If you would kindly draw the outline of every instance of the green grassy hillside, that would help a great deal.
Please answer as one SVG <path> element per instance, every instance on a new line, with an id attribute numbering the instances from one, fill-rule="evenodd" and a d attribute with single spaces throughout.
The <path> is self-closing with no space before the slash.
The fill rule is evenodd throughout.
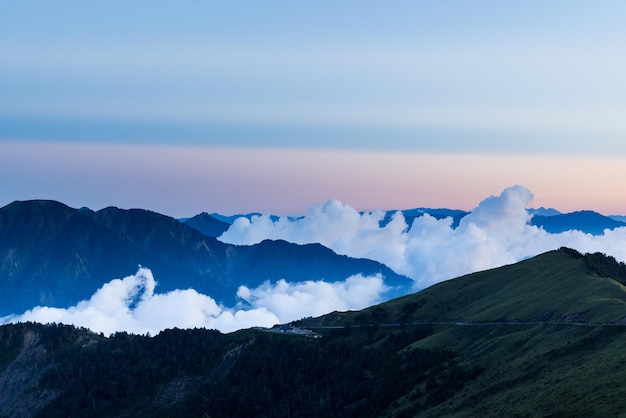
<path id="1" fill-rule="evenodd" d="M 461 368 L 482 370 L 481 374 L 465 384 L 452 396 L 441 403 L 423 410 L 413 394 L 404 394 L 386 412 L 386 416 L 527 417 L 541 416 L 568 417 L 592 417 L 623 416 L 626 403 L 626 289 L 618 280 L 624 280 L 619 274 L 614 278 L 604 276 L 607 271 L 621 271 L 624 265 L 599 254 L 583 255 L 568 249 L 560 249 L 508 266 L 472 274 L 441 283 L 417 293 L 357 312 L 336 313 L 305 321 L 314 326 L 349 324 L 363 329 L 382 328 L 377 323 L 404 323 L 404 328 L 410 328 L 414 322 L 429 322 L 434 324 L 432 334 L 409 345 L 406 349 L 447 349 L 459 355 L 455 358 Z"/>
<path id="2" fill-rule="evenodd" d="M 583 256 L 567 248 L 546 253 L 518 263 L 464 276 L 437 284 L 420 292 L 393 300 L 357 313 L 334 313 L 323 317 L 320 323 L 329 325 L 390 322 L 435 321 L 458 321 L 481 322 L 485 321 L 590 322 L 597 323 L 618 322 L 626 318 L 626 287 L 612 277 L 600 277 L 598 270 L 587 259 L 593 260 L 593 255 Z"/>

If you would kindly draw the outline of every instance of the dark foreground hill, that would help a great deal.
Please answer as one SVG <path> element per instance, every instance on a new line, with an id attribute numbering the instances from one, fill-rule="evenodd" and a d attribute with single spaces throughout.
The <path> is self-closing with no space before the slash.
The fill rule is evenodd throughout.
<path id="1" fill-rule="evenodd" d="M 239 285 L 257 286 L 266 280 L 275 281 L 282 279 L 293 281 L 315 280 L 338 281 L 359 273 L 366 275 L 381 273 L 389 286 L 395 287 L 396 294 L 403 294 L 412 283 L 408 278 L 399 275 L 378 262 L 341 256 L 318 244 L 300 245 L 279 241 L 267 241 L 254 246 L 238 246 L 225 244 L 167 216 L 141 209 L 125 210 L 111 207 L 97 211 L 73 209 L 55 201 L 15 202 L 0 209 L 0 317 L 13 313 L 20 313 L 37 305 L 65 307 L 89 297 L 104 283 L 116 278 L 122 278 L 135 273 L 139 264 L 150 268 L 159 284 L 157 292 L 191 288 L 227 304 L 233 303 Z"/>
<path id="2" fill-rule="evenodd" d="M 357 312 L 337 313 L 301 321 L 299 326 L 312 328 L 317 334 L 302 334 L 246 330 L 224 335 L 210 330 L 167 330 L 154 337 L 117 334 L 109 338 L 67 326 L 22 324 L 0 326 L 0 416 L 23 417 L 109 416 L 312 417 L 412 417 L 469 416 L 492 417 L 512 416 L 593 417 L 620 416 L 626 405 L 626 327 L 622 325 L 626 312 L 626 289 L 607 273 L 616 271 L 622 281 L 624 266 L 599 254 L 585 256 L 564 248 L 516 264 L 445 282 L 421 292 Z"/>

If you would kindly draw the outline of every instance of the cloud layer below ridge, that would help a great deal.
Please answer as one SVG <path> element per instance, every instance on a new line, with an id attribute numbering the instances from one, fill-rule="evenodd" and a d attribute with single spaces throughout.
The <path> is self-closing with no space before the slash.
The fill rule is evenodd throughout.
<path id="1" fill-rule="evenodd" d="M 528 224 L 530 216 L 526 209 L 534 195 L 525 187 L 517 185 L 506 189 L 500 195 L 487 197 L 468 215 L 463 218 L 457 228 L 453 228 L 451 218 L 438 220 L 426 214 L 415 219 L 409 229 L 402 212 L 397 212 L 388 224 L 381 227 L 379 223 L 385 215 L 382 211 L 361 213 L 337 200 L 331 200 L 324 204 L 311 207 L 307 216 L 295 219 L 282 217 L 274 223 L 268 214 L 250 219 L 240 218 L 218 239 L 228 243 L 250 245 L 266 239 L 280 239 L 301 244 L 318 242 L 339 253 L 354 257 L 365 257 L 384 263 L 399 273 L 407 275 L 415 281 L 415 288 L 420 289 L 446 279 L 515 262 L 563 246 L 571 247 L 583 252 L 603 252 L 614 256 L 619 260 L 626 260 L 626 228 L 605 231 L 602 236 L 594 236 L 578 231 L 551 234 L 542 229 Z"/>
<path id="2" fill-rule="evenodd" d="M 153 335 L 166 328 L 208 328 L 228 332 L 255 326 L 270 327 L 279 323 L 285 323 L 307 316 L 317 316 L 336 310 L 360 309 L 382 301 L 382 294 L 387 290 L 381 276 L 366 277 L 359 275 L 352 276 L 341 282 L 328 283 L 321 281 L 291 283 L 281 280 L 274 284 L 267 282 L 256 288 L 240 287 L 237 293 L 241 301 L 237 306 L 231 308 L 218 305 L 210 296 L 199 293 L 193 289 L 176 290 L 165 293 L 155 293 L 156 281 L 148 268 L 140 268 L 136 274 L 122 279 L 115 279 L 105 284 L 89 299 L 68 308 L 58 308 L 38 306 L 20 315 L 14 315 L 0 319 L 0 323 L 19 322 L 61 323 L 84 327 L 108 335 L 120 331 L 143 334 L 149 333 Z"/>

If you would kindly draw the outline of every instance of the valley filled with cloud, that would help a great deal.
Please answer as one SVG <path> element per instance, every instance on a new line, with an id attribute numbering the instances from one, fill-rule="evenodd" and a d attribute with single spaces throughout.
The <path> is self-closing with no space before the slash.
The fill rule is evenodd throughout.
<path id="1" fill-rule="evenodd" d="M 529 223 L 531 216 L 527 210 L 533 199 L 531 191 L 522 186 L 514 186 L 504 190 L 500 195 L 487 197 L 454 228 L 452 218 L 438 219 L 427 214 L 417 217 L 410 226 L 401 212 L 396 212 L 387 223 L 383 222 L 386 213 L 381 210 L 363 213 L 337 200 L 311 207 L 307 216 L 272 218 L 270 214 L 237 219 L 219 239 L 223 242 L 240 245 L 252 245 L 267 239 L 287 241 L 300 244 L 319 243 L 341 254 L 359 258 L 369 258 L 383 263 L 414 280 L 413 290 L 417 291 L 446 279 L 519 261 L 562 246 L 574 248 L 582 252 L 603 252 L 621 261 L 626 260 L 626 228 L 617 228 L 596 236 L 575 230 L 552 234 Z M 123 279 L 113 278 L 90 297 L 71 307 L 38 307 L 0 319 L 1 323 L 32 321 L 36 322 L 75 324 L 107 335 L 120 331 L 142 334 L 155 334 L 167 328 L 211 328 L 226 332 L 257 326 L 269 327 L 309 316 L 317 316 L 334 311 L 359 310 L 383 301 L 388 288 L 380 275 L 369 276 L 355 275 L 338 282 L 326 282 L 323 277 L 313 281 L 289 282 L 280 277 L 256 287 L 240 286 L 236 293 L 238 302 L 233 306 L 222 306 L 209 294 L 202 294 L 193 289 L 179 289 L 159 294 L 158 283 L 148 266 Z"/>
<path id="2" fill-rule="evenodd" d="M 267 282 L 256 288 L 239 287 L 237 294 L 242 301 L 233 307 L 221 306 L 212 298 L 193 289 L 177 290 L 161 293 L 155 291 L 158 284 L 149 268 L 139 268 L 136 274 L 120 279 L 115 279 L 105 284 L 90 298 L 68 308 L 58 308 L 39 306 L 19 315 L 13 315 L 0 319 L 0 323 L 30 322 L 71 324 L 107 335 L 123 331 L 138 334 L 155 334 L 167 328 L 200 328 L 217 329 L 225 333 L 255 326 L 271 327 L 276 324 L 285 323 L 308 316 L 318 316 L 334 310 L 358 310 L 382 301 L 381 296 L 386 289 L 381 276 L 366 277 L 358 275 L 352 276 L 341 282 L 329 283 L 322 281 L 312 281 L 297 283 L 288 283 L 282 279 L 274 284 Z"/>

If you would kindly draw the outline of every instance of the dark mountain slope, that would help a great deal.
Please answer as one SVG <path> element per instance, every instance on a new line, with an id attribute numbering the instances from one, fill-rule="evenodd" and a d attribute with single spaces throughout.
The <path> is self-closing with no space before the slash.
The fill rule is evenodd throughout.
<path id="1" fill-rule="evenodd" d="M 58 305 L 74 299 L 75 295 L 88 296 L 106 280 L 135 272 L 141 249 L 133 245 L 119 245 L 119 238 L 115 232 L 78 211 L 54 201 L 14 202 L 0 210 L 0 308 L 0 315 L 12 313 L 14 308 L 24 310 L 37 304 Z"/>
<path id="2" fill-rule="evenodd" d="M 256 330 L 246 330 L 224 335 L 210 330 L 167 330 L 152 338 L 119 333 L 107 338 L 67 326 L 48 326 L 29 324 L 0 326 L 0 416 L 29 417 L 145 416 L 370 417 L 496 417 L 509 416 L 594 417 L 621 416 L 626 403 L 626 326 L 619 320 L 625 316 L 623 285 L 605 274 L 615 261 L 600 255 L 586 256 L 564 248 L 503 268 L 473 274 L 358 312 L 343 312 L 300 322 L 308 325 L 332 322 L 335 328 L 313 328 L 322 338 Z M 535 318 L 542 310 L 551 314 L 532 322 L 514 322 L 518 318 Z M 581 311 L 589 322 L 571 322 L 570 311 L 580 318 Z M 397 324 L 406 319 L 422 318 L 420 323 Z M 446 321 L 447 318 L 463 318 L 474 323 Z M 488 316 L 492 321 L 475 322 Z"/>
<path id="3" fill-rule="evenodd" d="M 281 240 L 265 240 L 255 245 L 249 246 L 236 246 L 236 251 L 229 252 L 227 277 L 232 281 L 241 277 L 250 279 L 265 280 L 273 279 L 267 272 L 280 271 L 284 277 L 301 277 L 305 280 L 323 280 L 331 281 L 342 280 L 354 274 L 356 263 L 348 256 L 335 254 L 332 250 L 319 244 L 311 244 L 297 245 Z M 384 265 L 368 259 L 357 259 L 359 267 L 365 275 L 370 275 L 379 272 L 385 277 L 385 283 L 389 286 L 399 287 L 398 291 L 391 293 L 396 295 L 405 294 L 407 289 L 407 281 L 406 277 L 398 275 Z M 309 270 L 303 271 L 304 265 Z"/>
<path id="4" fill-rule="evenodd" d="M 433 333 L 428 327 L 416 328 L 390 340 L 375 333 L 332 331 L 317 339 L 251 330 L 225 335 L 209 330 L 167 330 L 152 338 L 119 333 L 107 338 L 67 326 L 46 326 L 30 324 L 0 326 L 0 336 L 5 343 L 0 348 L 0 357 L 6 359 L 0 366 L 0 415 L 16 417 L 100 417 L 121 416 L 134 417 L 157 416 L 180 417 L 198 416 L 227 417 L 239 416 L 278 417 L 298 416 L 303 417 L 378 417 L 400 394 L 409 393 L 418 385 L 429 385 L 422 394 L 413 397 L 434 406 L 478 375 L 482 370 L 465 368 L 456 362 L 454 353 L 441 349 L 413 349 L 403 352 L 408 343 L 422 339 Z"/>
<path id="5" fill-rule="evenodd" d="M 266 280 L 276 281 L 283 278 L 289 281 L 317 280 L 321 278 L 331 281 L 342 280 L 351 275 L 361 273 L 368 275 L 381 273 L 392 283 L 404 283 L 407 289 L 412 283 L 409 279 L 398 275 L 380 263 L 340 256 L 330 250 L 316 246 L 304 246 L 282 242 L 265 242 L 259 248 L 225 244 L 169 217 L 145 210 L 108 208 L 95 212 L 88 210 L 76 210 L 52 201 L 13 202 L 0 210 L 0 316 L 20 312 L 38 305 L 68 306 L 88 297 L 105 282 L 135 273 L 139 264 L 151 268 L 159 284 L 158 291 L 193 288 L 227 304 L 233 303 L 238 285 L 257 286 Z"/>
<path id="6" fill-rule="evenodd" d="M 534 215 L 530 222 L 533 225 L 541 227 L 551 233 L 558 233 L 570 230 L 577 230 L 594 235 L 602 235 L 605 229 L 612 229 L 626 226 L 626 223 L 621 222 L 593 211 L 578 211 L 570 213 L 551 216 L 546 216 Z"/>
<path id="7" fill-rule="evenodd" d="M 115 232 L 122 243 L 129 243 L 141 249 L 141 258 L 138 263 L 151 268 L 157 279 L 162 285 L 161 290 L 172 290 L 178 285 L 206 290 L 208 284 L 223 284 L 225 279 L 221 273 L 226 269 L 226 258 L 227 246 L 216 240 L 202 235 L 197 231 L 182 224 L 176 219 L 143 209 L 122 210 L 112 207 L 89 213 L 96 221 Z"/>
<path id="8" fill-rule="evenodd" d="M 197 230 L 203 234 L 203 235 L 216 238 L 223 234 L 229 228 L 231 224 L 217 219 L 205 212 L 197 215 L 184 221 L 185 224 Z"/>
<path id="9" fill-rule="evenodd" d="M 381 273 L 388 278 L 390 285 L 405 286 L 411 282 L 403 276 L 399 276 L 385 266 L 375 261 L 338 255 L 331 250 L 318 244 L 299 245 L 280 240 L 275 241 L 267 240 L 253 246 L 241 246 L 226 244 L 213 238 L 204 236 L 192 228 L 180 225 L 175 219 L 153 212 L 138 209 L 125 211 L 114 208 L 107 208 L 95 213 L 94 218 L 111 229 L 115 229 L 124 239 L 139 245 L 149 259 L 145 265 L 150 266 L 154 265 L 153 272 L 159 276 L 167 276 L 167 270 L 158 275 L 161 265 L 184 266 L 194 275 L 213 277 L 234 293 L 239 285 L 258 285 L 267 280 L 277 280 L 283 278 L 294 281 L 315 280 L 324 279 L 330 281 L 342 280 L 358 272 L 369 274 Z M 208 289 L 203 280 L 190 282 L 190 279 L 178 278 L 174 284 L 184 281 L 190 286 L 200 291 Z M 164 289 L 169 290 L 172 284 L 168 283 Z M 153 256 L 158 253 L 158 260 Z M 198 267 L 192 270 L 193 265 Z"/>

